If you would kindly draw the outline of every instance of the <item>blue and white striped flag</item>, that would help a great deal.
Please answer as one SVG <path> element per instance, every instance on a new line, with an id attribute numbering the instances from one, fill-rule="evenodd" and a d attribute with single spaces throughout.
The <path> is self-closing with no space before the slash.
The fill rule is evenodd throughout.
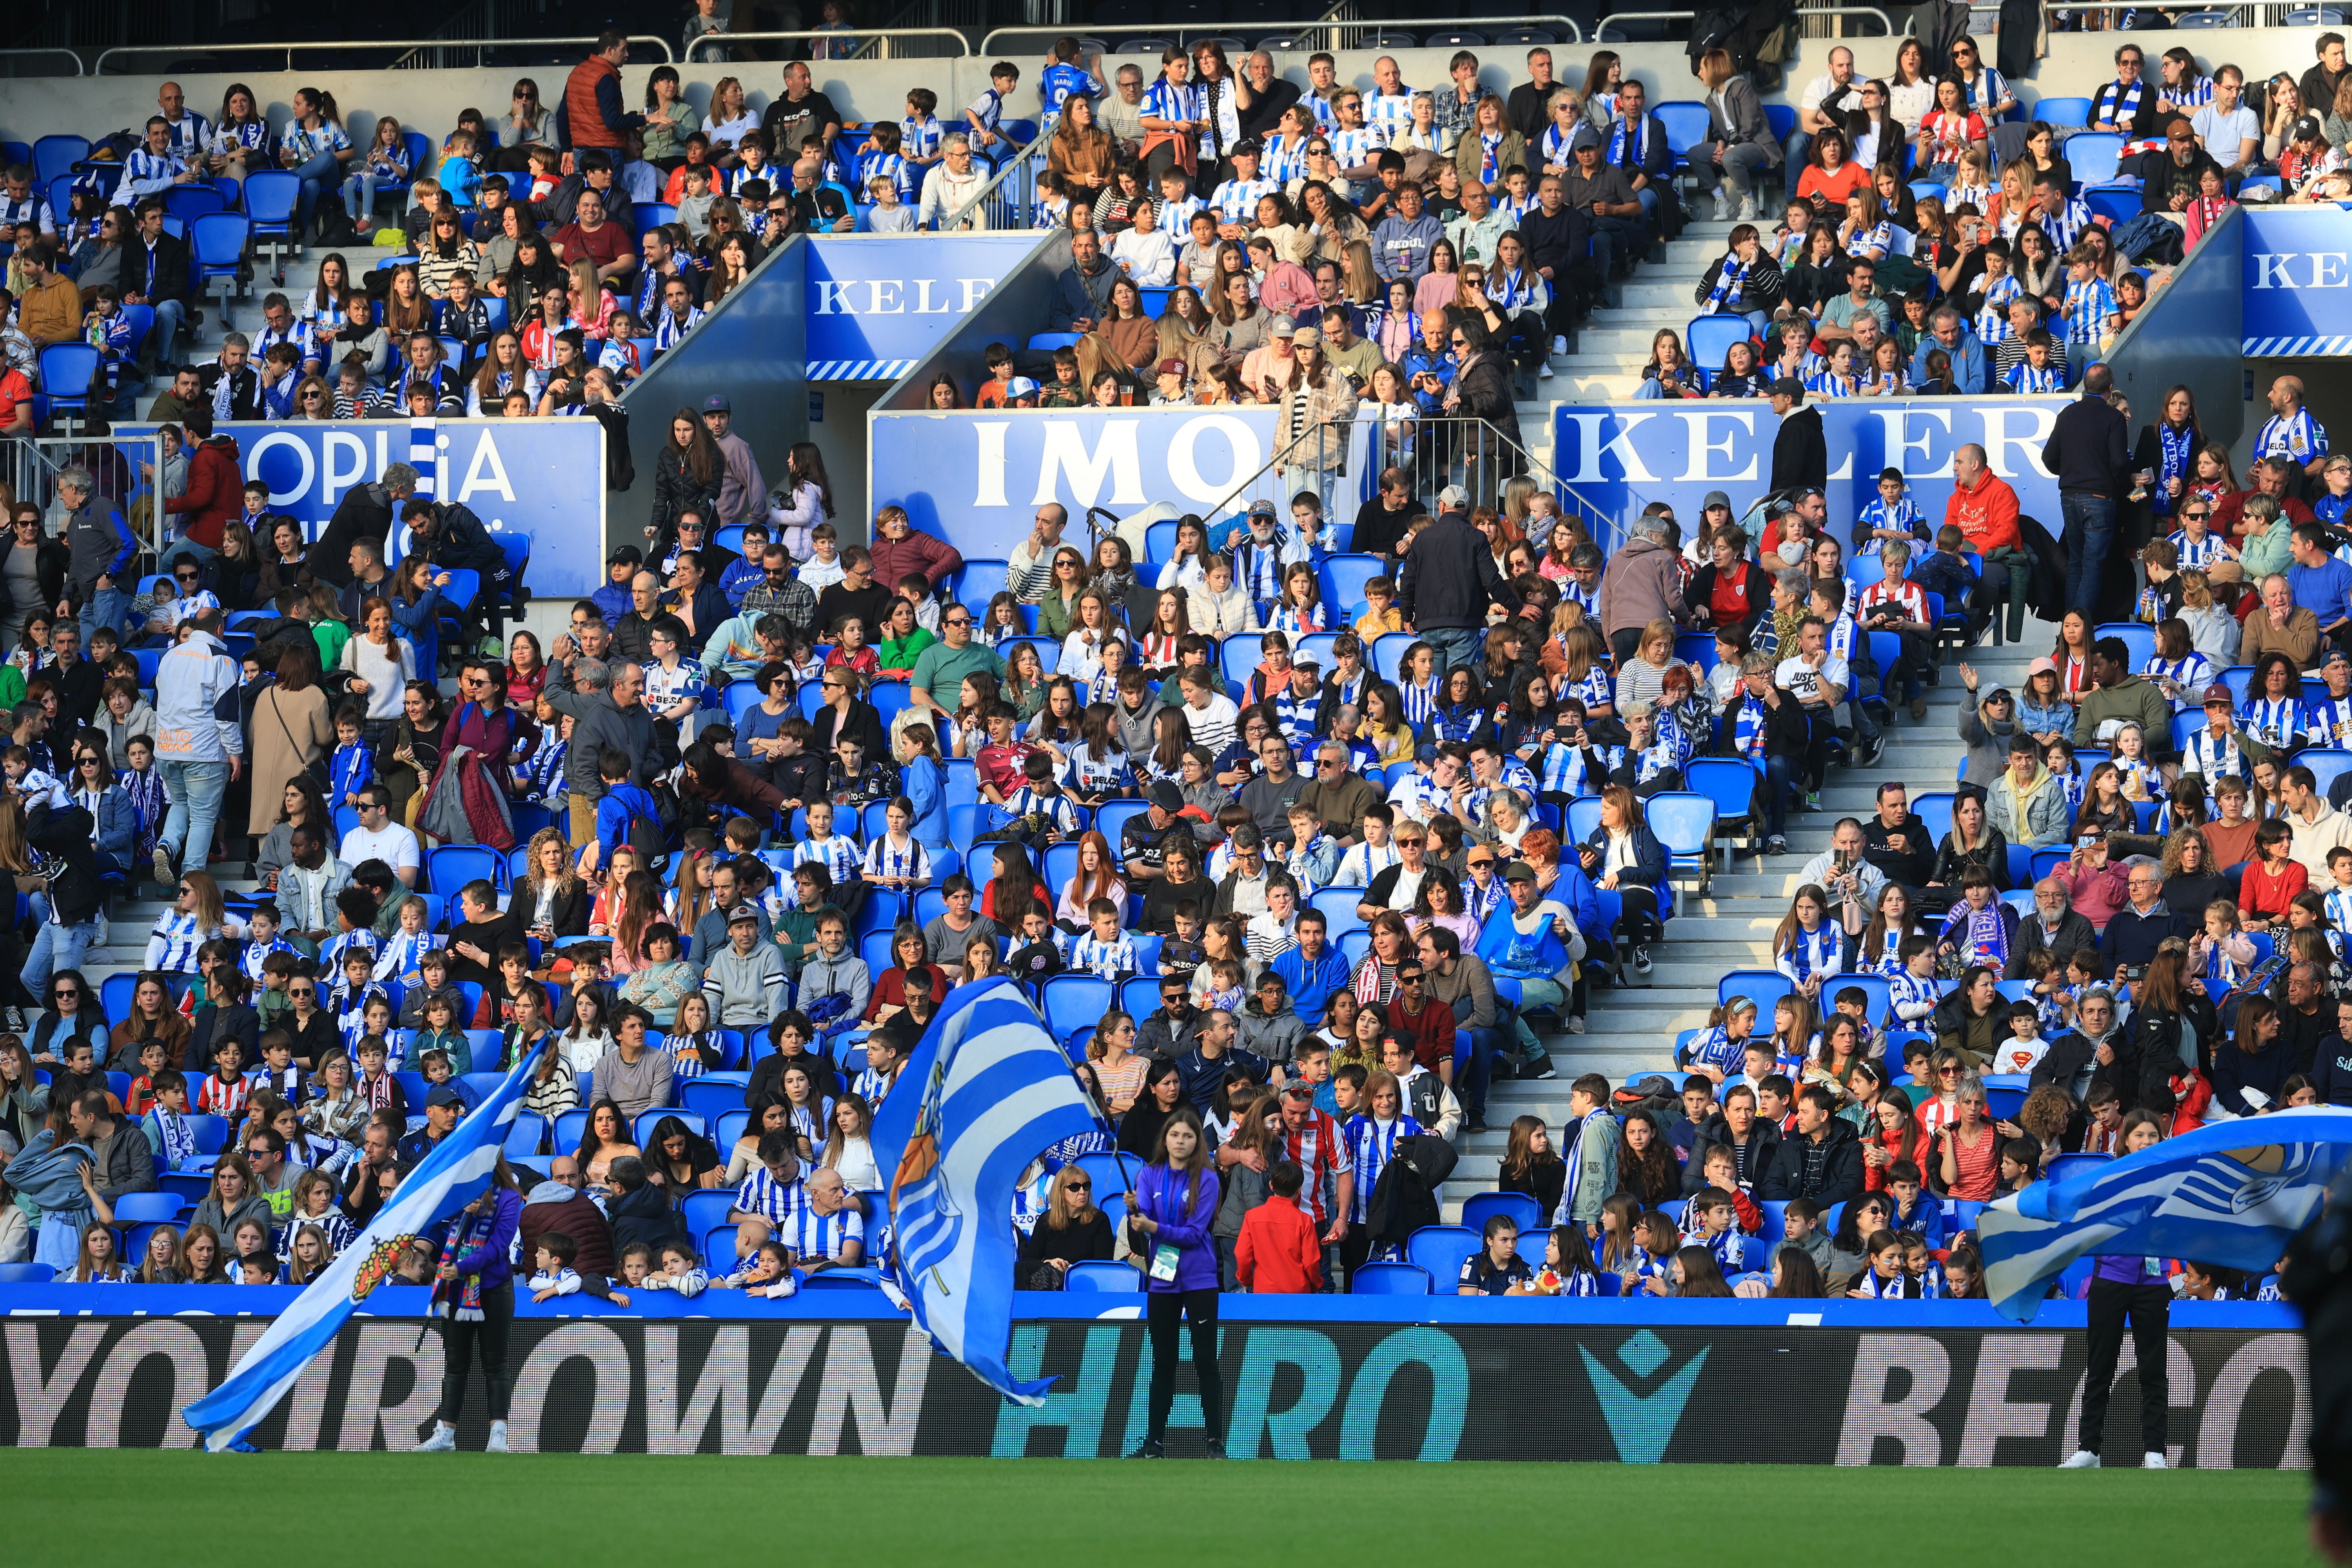
<path id="1" fill-rule="evenodd" d="M 440 499 L 437 479 L 439 458 L 437 420 L 433 417 L 411 417 L 410 424 L 410 442 L 407 461 L 419 473 L 415 494 L 429 499 Z"/>
<path id="2" fill-rule="evenodd" d="M 1040 1405 L 1052 1381 L 1017 1383 L 1005 1367 L 1017 1247 L 1012 1216 L 1014 1190 L 1022 1173 L 1039 1153 L 1063 1139 L 1103 1128 L 1099 1114 L 1024 994 L 1010 980 L 997 978 L 952 991 L 877 1115 L 871 1136 L 877 1165 L 895 1173 L 890 1193 L 892 1242 L 881 1266 L 886 1287 L 900 1297 L 935 1345 L 1011 1401 Z"/>
<path id="3" fill-rule="evenodd" d="M 2319 1212 L 2327 1184 L 2352 1149 L 2352 1110 L 2312 1107 L 2208 1125 L 2063 1181 L 2040 1183 L 1986 1207 L 1978 1219 L 1988 1294 L 2001 1315 L 2025 1322 L 2035 1317 L 2050 1279 L 2084 1256 L 2126 1256 L 2186 1259 L 2263 1272 L 2274 1266 L 2291 1238 Z"/>
<path id="4" fill-rule="evenodd" d="M 386 1274 L 380 1254 L 456 1214 L 481 1193 L 492 1173 L 538 1060 L 530 1056 L 403 1179 L 391 1201 L 286 1311 L 278 1316 L 218 1388 L 183 1409 L 183 1418 L 212 1452 L 234 1449 L 293 1386 L 316 1353 L 327 1348 L 361 1300 Z"/>

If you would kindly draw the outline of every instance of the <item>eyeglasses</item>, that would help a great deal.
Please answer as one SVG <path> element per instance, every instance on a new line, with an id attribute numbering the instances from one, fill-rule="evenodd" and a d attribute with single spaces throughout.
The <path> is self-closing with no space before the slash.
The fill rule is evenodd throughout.
<path id="1" fill-rule="evenodd" d="M 973 623 L 970 615 L 961 616 L 950 616 L 943 618 L 943 625 L 949 626 L 968 626 Z"/>
<path id="2" fill-rule="evenodd" d="M 313 996 L 316 993 L 314 987 L 289 987 L 289 995 L 298 998 L 304 998 Z"/>
<path id="3" fill-rule="evenodd" d="M 52 992 L 54 999 L 77 999 L 80 996 L 81 993 L 79 989 L 68 987 L 60 987 Z"/>

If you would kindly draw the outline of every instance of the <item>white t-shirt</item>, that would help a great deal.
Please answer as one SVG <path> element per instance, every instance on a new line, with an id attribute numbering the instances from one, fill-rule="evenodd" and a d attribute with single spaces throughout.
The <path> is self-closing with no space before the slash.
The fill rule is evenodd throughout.
<path id="1" fill-rule="evenodd" d="M 2262 130 L 2260 117 L 2243 104 L 2225 114 L 2210 101 L 2196 110 L 2191 117 L 2192 129 L 2205 150 L 2225 168 L 2236 163 L 2246 140 L 2253 140 L 2259 156 Z"/>
<path id="2" fill-rule="evenodd" d="M 1818 670 L 1800 658 L 1791 657 L 1781 661 L 1775 672 L 1775 683 L 1802 702 L 1816 699 L 1830 700 L 1830 693 L 1822 689 L 1824 682 L 1843 690 L 1851 688 L 1847 663 L 1832 656 L 1825 658 Z"/>
<path id="3" fill-rule="evenodd" d="M 338 858 L 353 867 L 367 859 L 380 859 L 395 871 L 421 866 L 421 847 L 413 830 L 394 821 L 374 833 L 362 827 L 348 831 L 339 849 Z"/>

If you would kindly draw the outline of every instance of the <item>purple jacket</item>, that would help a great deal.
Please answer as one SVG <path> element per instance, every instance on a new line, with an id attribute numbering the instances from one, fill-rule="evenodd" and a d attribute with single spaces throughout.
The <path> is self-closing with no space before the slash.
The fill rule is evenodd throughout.
<path id="1" fill-rule="evenodd" d="M 486 1293 L 511 1282 L 513 1270 L 509 1255 L 518 1232 L 522 1205 L 520 1196 L 511 1189 L 501 1186 L 496 1189 L 494 1221 L 489 1237 L 480 1249 L 460 1255 L 454 1265 L 460 1275 L 479 1274 L 481 1289 Z M 462 1212 L 450 1222 L 460 1226 L 467 1222 Z"/>
<path id="2" fill-rule="evenodd" d="M 1166 1164 L 1147 1165 L 1137 1183 L 1138 1214 L 1151 1219 L 1161 1227 L 1147 1240 L 1152 1248 L 1166 1243 L 1180 1248 L 1176 1277 L 1171 1282 L 1148 1278 L 1149 1248 L 1142 1258 L 1147 1267 L 1147 1289 L 1153 1292 L 1212 1290 L 1218 1289 L 1218 1265 L 1208 1228 L 1220 1201 L 1220 1184 L 1213 1171 L 1202 1171 L 1191 1213 L 1182 1211 L 1182 1187 Z"/>
<path id="3" fill-rule="evenodd" d="M 2092 1276 L 2093 1279 L 2132 1285 L 2163 1284 L 2167 1278 L 2159 1260 L 2133 1256 L 2102 1256 L 2097 1258 Z M 2148 1273 L 2147 1266 L 2151 1263 L 2158 1263 L 2157 1272 Z"/>

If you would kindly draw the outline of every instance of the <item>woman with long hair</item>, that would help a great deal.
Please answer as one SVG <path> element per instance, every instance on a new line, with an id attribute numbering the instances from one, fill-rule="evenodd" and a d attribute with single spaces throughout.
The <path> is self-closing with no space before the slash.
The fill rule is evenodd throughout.
<path id="1" fill-rule="evenodd" d="M 1047 171 L 1058 176 L 1073 205 L 1083 200 L 1091 205 L 1108 184 L 1117 159 L 1117 145 L 1112 137 L 1097 124 L 1092 98 L 1081 92 L 1066 100 L 1047 147 Z"/>
<path id="2" fill-rule="evenodd" d="M 1619 1161 L 1619 1189 L 1637 1198 L 1646 1208 L 1680 1198 L 1682 1190 L 1681 1171 L 1673 1149 L 1654 1115 L 1645 1110 L 1637 1110 L 1625 1116 L 1622 1125 L 1624 1137 Z"/>
<path id="3" fill-rule="evenodd" d="M 679 407 L 671 417 L 670 437 L 656 459 L 653 513 L 650 522 L 657 540 L 674 533 L 677 518 L 690 510 L 706 518 L 715 516 L 720 489 L 725 477 L 723 458 L 701 419 L 690 408 Z"/>
<path id="4" fill-rule="evenodd" d="M 2168 1429 L 2168 1311 L 2172 1294 L 2162 1258 L 2100 1256 L 2091 1274 L 2087 1317 L 2088 1363 L 2080 1399 L 2076 1451 L 2060 1465 L 2067 1469 L 2100 1467 L 2111 1388 L 2126 1325 L 2130 1330 L 2140 1363 L 2142 1468 L 2166 1468 Z M 2134 1110 L 2125 1115 L 2119 1135 L 2119 1158 L 2152 1148 L 2165 1137 L 2161 1121 L 2147 1110 Z"/>
<path id="5" fill-rule="evenodd" d="M 1499 1191 L 1523 1193 L 1536 1199 L 1540 1215 L 1548 1216 L 1556 1212 L 1565 1183 L 1566 1164 L 1553 1148 L 1547 1125 L 1541 1117 L 1522 1114 L 1514 1120 L 1508 1131 L 1506 1152 L 1497 1185 Z"/>
<path id="6" fill-rule="evenodd" d="M 1151 1356 L 1147 1429 L 1137 1457 L 1163 1457 L 1166 1421 L 1174 1395 L 1180 1324 L 1189 1320 L 1207 1455 L 1223 1458 L 1223 1389 L 1216 1358 L 1217 1265 L 1209 1228 L 1221 1197 L 1221 1183 L 1209 1156 L 1199 1117 L 1189 1105 L 1181 1105 L 1162 1123 L 1150 1161 L 1125 1198 L 1131 1249 L 1146 1261 L 1147 1319 Z M 1393 1081 L 1388 1086 L 1393 1110 Z"/>
<path id="7" fill-rule="evenodd" d="M 770 494 L 768 515 L 771 537 L 782 543 L 793 562 L 806 562 L 814 552 L 810 532 L 819 522 L 835 520 L 836 510 L 821 449 L 812 442 L 794 443 L 786 456 L 784 481 Z"/>
<path id="8" fill-rule="evenodd" d="M 1934 1141 L 1918 1121 L 1908 1096 L 1901 1093 L 1882 1094 L 1873 1106 L 1870 1122 L 1864 1127 L 1861 1142 L 1865 1191 L 1885 1191 L 1891 1167 L 1899 1161 L 1909 1161 L 1924 1173 L 1933 1169 Z"/>
<path id="9" fill-rule="evenodd" d="M 314 647 L 289 645 L 278 658 L 276 681 L 263 688 L 254 699 L 250 723 L 252 785 L 247 833 L 258 839 L 267 837 L 281 809 L 285 788 L 290 780 L 308 777 L 311 766 L 324 757 L 335 743 L 328 700 L 321 687 L 321 664 Z M 175 799 L 156 851 L 159 858 L 184 844 L 189 860 L 200 867 L 209 848 L 214 824 L 194 809 L 203 802 L 184 803 Z M 157 879 L 167 880 L 172 858 L 158 858 Z"/>
<path id="10" fill-rule="evenodd" d="M 1073 1263 L 1111 1260 L 1115 1241 L 1107 1217 L 1094 1202 L 1093 1179 L 1087 1170 L 1075 1163 L 1063 1166 L 1054 1178 L 1046 1207 L 1021 1243 L 1016 1261 L 1015 1282 L 1020 1289 L 1057 1289 Z"/>
<path id="11" fill-rule="evenodd" d="M 1119 1152 L 1148 1159 L 1158 1147 L 1161 1127 L 1186 1103 L 1183 1081 L 1172 1060 L 1152 1059 L 1146 1068 L 1142 1087 L 1131 1108 L 1121 1119 L 1118 1146 Z"/>
<path id="12" fill-rule="evenodd" d="M 630 1132 L 628 1121 L 618 1104 L 610 1099 L 600 1099 L 591 1107 L 574 1155 L 579 1170 L 593 1185 L 604 1183 L 612 1160 L 644 1153 Z"/>

